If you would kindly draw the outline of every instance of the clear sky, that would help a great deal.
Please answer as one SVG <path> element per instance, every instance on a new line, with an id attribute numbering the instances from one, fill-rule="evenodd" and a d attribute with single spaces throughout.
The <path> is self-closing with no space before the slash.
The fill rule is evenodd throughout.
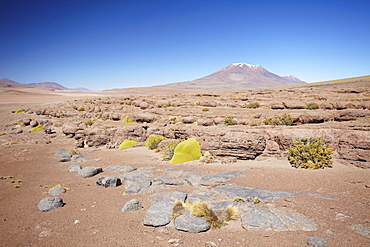
<path id="1" fill-rule="evenodd" d="M 95 90 L 148 86 L 192 80 L 208 75 L 235 62 L 243 62 L 260 65 L 279 76 L 291 74 L 307 82 L 313 82 L 366 75 L 370 75 L 370 1 L 345 0 L 278 0 L 274 1 L 262 0 L 182 0 L 99 0 L 0 0 L 0 78 L 7 78 L 22 83 L 43 82 L 47 81 L 59 83 L 67 87 L 85 87 Z"/>

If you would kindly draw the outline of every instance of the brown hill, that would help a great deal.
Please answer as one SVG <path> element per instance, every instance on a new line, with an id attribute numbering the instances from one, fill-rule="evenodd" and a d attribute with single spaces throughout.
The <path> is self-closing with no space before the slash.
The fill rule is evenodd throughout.
<path id="1" fill-rule="evenodd" d="M 292 76 L 282 77 L 270 72 L 261 66 L 257 65 L 252 65 L 244 63 L 234 63 L 210 75 L 192 81 L 173 83 L 160 86 L 163 87 L 181 89 L 220 89 L 243 90 L 256 89 L 272 87 L 291 85 L 303 82 L 297 78 Z"/>

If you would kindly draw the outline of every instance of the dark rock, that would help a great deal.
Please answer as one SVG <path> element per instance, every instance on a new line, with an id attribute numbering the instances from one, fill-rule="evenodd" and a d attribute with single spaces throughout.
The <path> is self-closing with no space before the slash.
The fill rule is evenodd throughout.
<path id="1" fill-rule="evenodd" d="M 188 212 L 183 215 L 181 215 L 174 220 L 174 224 L 176 229 L 182 231 L 196 233 L 202 232 L 206 231 L 210 229 L 210 224 L 202 217 L 195 217 Z"/>
<path id="2" fill-rule="evenodd" d="M 62 155 L 62 157 L 58 160 L 61 162 L 66 162 L 71 161 L 71 159 L 72 155 L 70 154 L 66 154 Z"/>
<path id="3" fill-rule="evenodd" d="M 106 188 L 109 187 L 116 187 L 120 185 L 121 185 L 121 181 L 118 177 L 114 176 L 108 176 L 106 177 L 100 177 L 96 182 L 97 185 L 102 186 Z"/>
<path id="4" fill-rule="evenodd" d="M 58 197 L 47 197 L 42 199 L 41 199 L 37 207 L 39 211 L 44 212 L 45 212 L 56 209 L 65 205 L 63 202 L 62 198 Z"/>
<path id="5" fill-rule="evenodd" d="M 142 206 L 140 202 L 137 199 L 133 199 L 129 201 L 124 205 L 123 209 L 122 207 L 122 212 L 137 210 L 141 208 L 142 208 Z"/>

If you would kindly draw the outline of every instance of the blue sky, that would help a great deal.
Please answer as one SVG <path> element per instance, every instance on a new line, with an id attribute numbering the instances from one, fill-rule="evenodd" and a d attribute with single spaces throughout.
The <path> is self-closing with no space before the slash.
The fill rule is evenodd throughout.
<path id="1" fill-rule="evenodd" d="M 370 75 L 370 2 L 353 0 L 290 1 L 206 0 L 167 1 L 157 0 L 112 0 L 108 1 L 80 0 L 0 0 L 0 78 L 8 78 L 21 83 L 42 82 L 48 81 L 57 82 L 67 87 L 85 87 L 95 90 L 149 86 L 196 79 L 212 73 L 235 62 L 243 62 L 260 65 L 279 76 L 290 74 L 308 82 L 313 82 L 366 75 Z"/>

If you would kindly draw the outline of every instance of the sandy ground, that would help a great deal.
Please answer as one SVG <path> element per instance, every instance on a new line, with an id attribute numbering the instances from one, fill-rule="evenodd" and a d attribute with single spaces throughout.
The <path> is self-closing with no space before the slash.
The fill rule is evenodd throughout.
<path id="1" fill-rule="evenodd" d="M 331 169 L 312 170 L 296 169 L 291 167 L 287 160 L 268 159 L 261 161 L 241 161 L 231 164 L 188 164 L 176 165 L 174 169 L 194 168 L 194 172 L 208 170 L 213 172 L 231 170 L 246 171 L 232 180 L 239 185 L 272 190 L 281 190 L 291 192 L 306 191 L 291 198 L 285 198 L 261 202 L 259 206 L 267 208 L 270 203 L 279 208 L 286 208 L 313 218 L 320 229 L 314 232 L 300 231 L 277 232 L 273 231 L 246 231 L 241 226 L 240 221 L 235 221 L 223 228 L 196 234 L 177 231 L 171 224 L 160 228 L 147 227 L 143 225 L 144 210 L 151 205 L 147 197 L 151 194 L 129 195 L 123 194 L 125 187 L 105 188 L 95 185 L 97 176 L 85 179 L 77 178 L 76 173 L 68 172 L 67 168 L 72 162 L 58 163 L 59 157 L 53 154 L 62 147 L 68 150 L 74 149 L 74 139 L 56 137 L 50 144 L 40 144 L 36 141 L 42 139 L 43 133 L 34 132 L 35 144 L 0 145 L 0 176 L 14 176 L 14 180 L 23 180 L 19 188 L 15 188 L 10 179 L 0 180 L 0 246 L 170 246 L 169 239 L 181 239 L 184 246 L 205 246 L 205 242 L 213 242 L 218 246 L 307 246 L 307 238 L 311 236 L 320 236 L 328 242 L 328 246 L 370 246 L 370 238 L 359 234 L 350 228 L 351 225 L 362 224 L 370 226 L 370 171 L 346 166 L 336 161 Z M 110 165 L 155 166 L 162 168 L 173 166 L 161 160 L 160 155 L 142 147 L 124 150 L 100 149 L 87 148 L 80 151 L 89 161 L 81 163 L 82 166 L 98 166 L 104 168 Z M 25 104 L 40 104 L 63 101 L 86 96 L 95 97 L 94 93 L 46 93 L 42 90 L 28 90 L 20 92 L 1 91 L 0 104 L 1 126 L 15 122 L 10 112 Z M 39 212 L 36 206 L 41 199 L 47 196 L 43 194 L 58 183 L 71 189 L 61 196 L 66 204 L 63 208 L 46 212 Z M 125 203 L 134 198 L 142 202 L 144 209 L 124 213 L 120 211 Z M 309 192 L 335 197 L 341 200 L 330 200 L 309 196 Z M 173 190 L 195 190 L 189 184 L 179 188 L 174 186 Z M 335 218 L 339 213 L 349 217 Z M 103 176 L 109 175 L 106 171 Z"/>

